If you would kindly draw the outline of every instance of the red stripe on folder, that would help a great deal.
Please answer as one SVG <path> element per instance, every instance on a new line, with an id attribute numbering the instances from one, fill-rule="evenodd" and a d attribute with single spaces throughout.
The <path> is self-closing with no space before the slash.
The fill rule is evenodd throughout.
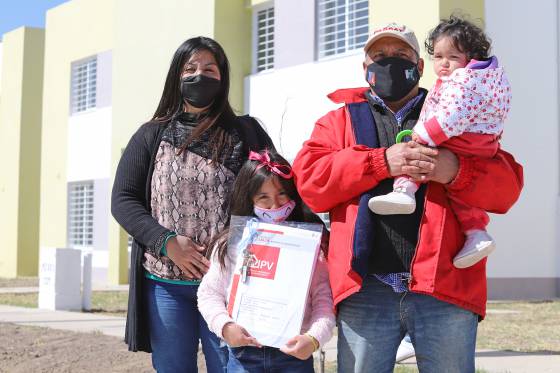
<path id="1" fill-rule="evenodd" d="M 234 274 L 232 285 L 229 298 L 227 310 L 230 317 L 232 317 L 233 309 L 236 296 L 240 279 L 240 275 L 238 274 Z"/>
<path id="2" fill-rule="evenodd" d="M 265 229 L 259 229 L 256 231 L 261 232 L 276 234 L 284 234 L 284 232 L 280 231 L 269 230 Z"/>

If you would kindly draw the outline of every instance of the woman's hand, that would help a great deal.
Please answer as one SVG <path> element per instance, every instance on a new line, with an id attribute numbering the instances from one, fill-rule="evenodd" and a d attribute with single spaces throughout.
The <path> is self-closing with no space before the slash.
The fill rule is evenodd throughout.
<path id="1" fill-rule="evenodd" d="M 410 142 L 396 144 L 386 149 L 385 154 L 390 175 L 394 177 L 406 174 L 411 176 L 416 175 L 424 175 L 433 172 L 435 165 L 436 157 L 438 153 L 438 149 L 436 149 L 422 145 L 413 141 L 408 141 Z"/>
<path id="2" fill-rule="evenodd" d="M 312 355 L 315 350 L 315 346 L 312 341 L 310 337 L 305 335 L 297 335 L 289 340 L 286 344 L 279 349 L 286 354 L 291 355 L 301 360 L 306 360 Z"/>
<path id="3" fill-rule="evenodd" d="M 183 272 L 187 277 L 195 279 L 201 279 L 208 271 L 210 263 L 203 255 L 205 248 L 197 244 L 188 237 L 179 235 L 168 239 L 166 247 L 167 255 Z"/>
<path id="4" fill-rule="evenodd" d="M 222 331 L 222 335 L 227 344 L 231 347 L 253 346 L 261 348 L 263 346 L 240 325 L 233 322 L 229 322 L 223 327 Z"/>

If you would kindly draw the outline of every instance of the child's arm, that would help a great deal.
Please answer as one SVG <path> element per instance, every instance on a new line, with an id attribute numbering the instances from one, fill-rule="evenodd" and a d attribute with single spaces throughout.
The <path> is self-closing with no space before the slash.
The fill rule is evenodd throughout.
<path id="1" fill-rule="evenodd" d="M 210 330 L 218 336 L 226 341 L 229 346 L 234 347 L 253 345 L 251 346 L 261 347 L 260 343 L 253 337 L 242 327 L 234 322 L 234 321 L 229 315 L 226 308 L 227 288 L 233 272 L 233 265 L 227 256 L 225 257 L 226 265 L 222 267 L 214 255 L 209 271 L 203 278 L 198 290 L 198 307 L 200 312 L 207 323 Z"/>
<path id="2" fill-rule="evenodd" d="M 442 87 L 439 95 L 437 99 L 437 104 L 426 102 L 428 116 L 421 116 L 414 128 L 414 132 L 418 134 L 423 140 L 431 146 L 437 146 L 446 141 L 452 137 L 458 136 L 466 132 L 471 132 L 473 126 L 480 121 L 479 114 L 487 105 L 487 101 L 483 95 L 472 90 L 455 82 L 446 82 Z"/>
<path id="3" fill-rule="evenodd" d="M 198 299 L 198 307 L 200 312 L 207 323 L 210 330 L 223 339 L 222 330 L 225 325 L 233 320 L 229 315 L 226 308 L 227 290 L 228 282 L 231 276 L 231 265 L 227 262 L 225 268 L 222 268 L 219 262 L 214 258 L 211 263 L 209 270 L 202 280 L 197 293 Z"/>
<path id="4" fill-rule="evenodd" d="M 281 351 L 303 360 L 309 358 L 314 351 L 330 340 L 335 323 L 334 308 L 332 294 L 329 283 L 328 271 L 324 257 L 320 254 L 317 261 L 310 288 L 311 308 L 305 312 L 311 312 L 311 326 L 307 332 L 296 336 L 287 342 L 286 346 L 282 347 Z"/>
<path id="5" fill-rule="evenodd" d="M 459 164 L 459 170 L 453 181 L 446 185 L 447 190 L 469 205 L 490 212 L 500 214 L 506 213 L 518 199 L 524 184 L 523 167 L 516 161 L 512 155 L 500 148 L 494 158 L 488 159 L 482 159 L 474 157 L 458 156 Z"/>

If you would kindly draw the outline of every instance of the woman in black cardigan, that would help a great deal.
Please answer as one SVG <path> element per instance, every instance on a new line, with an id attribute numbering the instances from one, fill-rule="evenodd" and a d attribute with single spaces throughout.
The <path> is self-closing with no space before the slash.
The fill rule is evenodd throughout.
<path id="1" fill-rule="evenodd" d="M 208 269 L 209 263 L 205 256 L 208 245 L 225 227 L 229 218 L 229 198 L 234 179 L 250 150 L 273 148 L 270 138 L 252 117 L 236 117 L 228 101 L 229 85 L 229 63 L 221 46 L 214 40 L 202 36 L 186 40 L 174 54 L 159 105 L 151 121 L 142 125 L 129 141 L 117 168 L 112 197 L 112 215 L 133 238 L 129 299 L 125 340 L 130 350 L 152 352 L 153 367 L 159 372 L 196 372 L 198 343 L 201 339 L 209 373 L 224 372 L 227 362 L 227 349 L 222 348 L 217 337 L 209 331 L 197 309 L 196 296 L 199 282 Z"/>

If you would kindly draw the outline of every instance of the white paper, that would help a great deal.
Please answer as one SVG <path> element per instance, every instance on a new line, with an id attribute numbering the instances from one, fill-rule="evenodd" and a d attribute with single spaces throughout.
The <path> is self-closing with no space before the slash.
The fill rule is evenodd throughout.
<path id="1" fill-rule="evenodd" d="M 228 308 L 233 319 L 242 326 L 264 346 L 281 347 L 290 339 L 300 333 L 311 280 L 321 241 L 321 232 L 268 223 L 248 223 L 244 230 L 240 245 L 232 250 L 236 250 L 234 275 L 229 287 Z M 251 254 L 251 265 L 245 282 L 240 281 L 244 259 L 242 251 L 248 242 L 247 238 L 251 236 L 251 231 L 256 232 L 249 246 Z"/>

